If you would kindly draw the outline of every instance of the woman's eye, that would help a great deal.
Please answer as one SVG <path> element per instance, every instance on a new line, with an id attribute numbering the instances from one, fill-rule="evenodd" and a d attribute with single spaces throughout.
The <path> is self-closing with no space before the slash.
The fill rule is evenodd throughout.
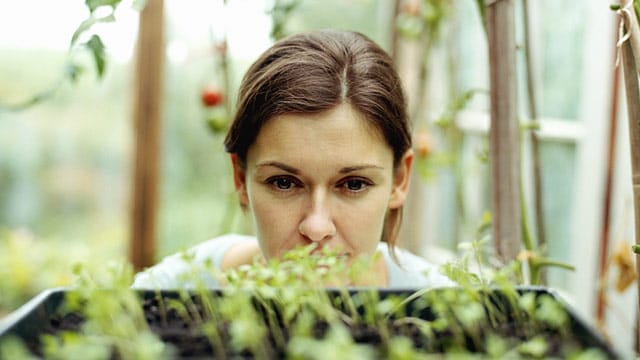
<path id="1" fill-rule="evenodd" d="M 295 185 L 294 181 L 292 179 L 288 178 L 277 178 L 269 181 L 271 185 L 275 187 L 279 190 L 288 190 L 292 189 Z"/>
<path id="2" fill-rule="evenodd" d="M 366 181 L 362 179 L 350 179 L 345 181 L 340 185 L 343 187 L 347 190 L 353 192 L 359 192 L 364 190 L 371 184 Z"/>

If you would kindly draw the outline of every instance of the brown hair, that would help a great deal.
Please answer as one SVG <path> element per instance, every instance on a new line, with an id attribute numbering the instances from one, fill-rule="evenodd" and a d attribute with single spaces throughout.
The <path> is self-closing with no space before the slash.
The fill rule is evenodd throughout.
<path id="1" fill-rule="evenodd" d="M 406 111 L 406 102 L 400 79 L 388 54 L 370 39 L 360 33 L 328 30 L 293 35 L 276 43 L 262 54 L 248 70 L 240 86 L 236 113 L 224 143 L 227 152 L 236 154 L 241 164 L 245 163 L 248 149 L 252 145 L 265 122 L 276 116 L 294 113 L 318 113 L 326 111 L 344 102 L 348 103 L 378 130 L 393 151 L 395 168 L 397 167 L 405 152 L 411 148 L 411 133 Z M 402 208 L 388 211 L 382 238 L 390 245 L 392 256 L 402 217 Z"/>

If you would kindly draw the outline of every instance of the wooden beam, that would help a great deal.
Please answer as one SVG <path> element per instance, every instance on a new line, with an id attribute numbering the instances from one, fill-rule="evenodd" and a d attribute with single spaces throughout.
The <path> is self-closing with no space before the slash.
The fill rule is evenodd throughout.
<path id="1" fill-rule="evenodd" d="M 135 78 L 133 95 L 134 149 L 134 166 L 133 170 L 129 258 L 135 270 L 139 270 L 150 265 L 155 261 L 156 241 L 156 220 L 157 216 L 160 130 L 162 107 L 164 52 L 164 8 L 163 0 L 149 0 L 139 16 L 139 32 L 136 51 Z"/>
<path id="2" fill-rule="evenodd" d="M 512 0 L 496 0 L 488 2 L 486 10 L 487 32 L 489 49 L 491 117 L 489 136 L 490 146 L 490 161 L 492 186 L 493 235 L 497 256 L 505 262 L 516 259 L 521 247 L 522 235 L 519 175 L 520 171 L 519 158 L 519 126 L 517 116 L 516 75 L 515 56 L 516 46 L 515 41 L 514 8 Z"/>

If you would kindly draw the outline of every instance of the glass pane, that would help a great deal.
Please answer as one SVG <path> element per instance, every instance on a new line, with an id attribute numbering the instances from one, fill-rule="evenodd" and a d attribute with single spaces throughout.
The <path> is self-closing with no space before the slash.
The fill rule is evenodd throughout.
<path id="1" fill-rule="evenodd" d="M 575 175 L 576 149 L 574 144 L 554 142 L 543 142 L 540 147 L 541 153 L 543 197 L 543 210 L 548 246 L 548 255 L 553 259 L 565 262 L 571 260 L 570 251 L 571 240 L 570 236 L 571 225 L 573 221 L 573 211 L 571 206 L 574 202 Z M 548 272 L 549 283 L 561 286 L 566 285 L 568 270 L 554 269 Z"/>
<path id="2" fill-rule="evenodd" d="M 532 1 L 538 4 L 537 14 L 540 23 L 534 23 L 533 26 L 542 45 L 540 49 L 542 65 L 540 81 L 540 116 L 563 118 L 570 120 L 576 120 L 580 103 L 582 73 L 584 34 L 586 2 L 579 2 L 568 0 Z"/>

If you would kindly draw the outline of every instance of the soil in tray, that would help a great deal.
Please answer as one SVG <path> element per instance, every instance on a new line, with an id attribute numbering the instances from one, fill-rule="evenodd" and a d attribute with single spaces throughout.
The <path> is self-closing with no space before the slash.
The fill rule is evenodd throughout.
<path id="1" fill-rule="evenodd" d="M 572 334 L 531 323 L 523 322 L 518 323 L 506 322 L 493 327 L 474 327 L 472 334 L 467 331 L 452 331 L 450 326 L 442 330 L 434 330 L 433 326 L 428 336 L 419 326 L 420 322 L 404 321 L 404 319 L 390 319 L 382 328 L 365 324 L 344 322 L 355 343 L 371 345 L 380 358 L 385 358 L 387 353 L 383 339 L 398 336 L 402 336 L 410 340 L 415 348 L 427 353 L 438 353 L 454 349 L 465 349 L 470 352 L 487 353 L 487 339 L 490 334 L 498 335 L 510 346 L 515 347 L 534 336 L 541 337 L 546 341 L 545 357 L 566 357 L 568 349 L 581 349 L 578 339 L 572 338 Z M 252 358 L 252 352 L 248 349 L 233 350 L 231 346 L 230 322 L 217 322 L 218 345 L 222 344 L 226 355 L 220 354 L 220 348 L 213 345 L 210 337 L 206 336 L 201 327 L 167 304 L 167 300 L 163 299 L 162 303 L 156 298 L 143 300 L 143 307 L 146 319 L 151 330 L 165 342 L 171 344 L 179 357 L 235 357 Z M 258 348 L 262 355 L 266 354 L 268 358 L 284 358 L 286 345 L 291 335 L 289 329 L 276 324 L 279 333 L 278 340 L 272 333 L 268 333 Z M 63 331 L 79 331 L 84 319 L 75 312 L 53 316 L 42 333 L 57 334 Z M 314 338 L 321 339 L 326 337 L 330 327 L 328 323 L 323 321 L 315 321 L 311 333 Z M 197 317 L 206 322 L 207 316 L 198 300 L 189 303 L 198 313 Z M 36 340 L 26 343 L 34 354 L 42 354 L 41 344 Z"/>

